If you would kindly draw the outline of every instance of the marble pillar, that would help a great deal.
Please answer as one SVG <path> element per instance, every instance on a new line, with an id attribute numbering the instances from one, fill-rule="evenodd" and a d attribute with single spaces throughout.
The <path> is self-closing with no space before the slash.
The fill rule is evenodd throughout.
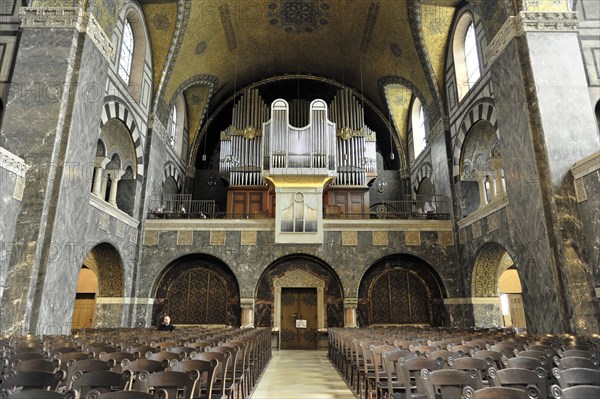
<path id="1" fill-rule="evenodd" d="M 241 313 L 241 328 L 254 328 L 254 298 L 240 298 Z"/>
<path id="2" fill-rule="evenodd" d="M 103 184 L 103 175 L 104 167 L 109 163 L 110 159 L 104 156 L 97 156 L 95 164 L 95 173 L 93 185 L 92 193 L 98 197 L 101 197 L 101 193 Z M 107 188 L 104 184 L 104 190 Z"/>
<path id="3" fill-rule="evenodd" d="M 344 298 L 344 328 L 357 328 L 357 314 L 358 298 Z"/>

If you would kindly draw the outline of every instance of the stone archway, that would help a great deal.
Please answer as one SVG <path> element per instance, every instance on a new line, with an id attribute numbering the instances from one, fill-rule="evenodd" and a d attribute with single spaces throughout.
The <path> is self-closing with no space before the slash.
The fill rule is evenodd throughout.
<path id="1" fill-rule="evenodd" d="M 97 328 L 106 327 L 120 327 L 122 324 L 122 319 L 125 302 L 124 298 L 125 290 L 123 263 L 120 255 L 117 249 L 109 243 L 100 243 L 91 249 L 82 262 L 82 267 L 90 270 L 97 277 L 97 291 L 94 296 L 95 304 L 91 317 L 93 321 L 92 326 Z M 74 316 L 79 310 L 76 298 L 76 309 L 74 309 Z M 87 292 L 87 300 L 91 299 L 91 292 Z"/>
<path id="2" fill-rule="evenodd" d="M 260 327 L 273 327 L 280 326 L 281 308 L 281 293 L 284 288 L 314 288 L 317 292 L 317 324 L 319 329 L 330 327 L 343 327 L 344 323 L 343 316 L 343 291 L 338 277 L 323 261 L 301 254 L 286 257 L 276 261 L 264 271 L 258 282 L 255 295 L 255 326 Z"/>
<path id="3" fill-rule="evenodd" d="M 479 249 L 476 257 L 472 273 L 471 289 L 474 323 L 476 327 L 491 327 L 506 326 L 506 316 L 514 315 L 508 319 L 516 318 L 516 312 L 524 313 L 520 289 L 516 292 L 504 293 L 500 291 L 500 277 L 509 269 L 517 271 L 513 260 L 504 246 L 494 242 L 486 244 Z M 501 301 L 501 294 L 508 294 L 512 296 L 505 298 L 508 302 L 503 305 Z M 514 284 L 520 285 L 518 273 L 515 274 L 517 280 Z M 525 327 L 524 319 L 519 326 Z M 525 318 L 520 316 L 520 320 Z"/>
<path id="4" fill-rule="evenodd" d="M 404 254 L 396 254 L 384 258 L 375 263 L 366 271 L 361 280 L 358 293 L 357 317 L 359 326 L 363 327 L 376 324 L 424 324 L 438 326 L 449 325 L 449 317 L 443 303 L 446 292 L 440 277 L 434 269 L 425 262 L 413 256 Z"/>
<path id="5" fill-rule="evenodd" d="M 241 313 L 239 287 L 236 276 L 226 264 L 214 257 L 200 254 L 194 254 L 176 260 L 168 266 L 157 280 L 154 296 L 154 303 L 152 320 L 153 324 L 159 321 L 163 314 L 170 314 L 173 324 L 184 325 L 222 325 L 239 326 Z"/>

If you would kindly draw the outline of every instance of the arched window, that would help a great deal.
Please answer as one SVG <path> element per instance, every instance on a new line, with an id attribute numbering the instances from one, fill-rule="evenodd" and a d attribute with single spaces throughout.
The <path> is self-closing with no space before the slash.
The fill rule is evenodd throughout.
<path id="1" fill-rule="evenodd" d="M 469 12 L 464 12 L 459 19 L 455 29 L 452 47 L 458 97 L 460 101 L 474 85 L 481 76 L 480 65 L 477 43 L 477 38 L 473 15 Z"/>
<path id="2" fill-rule="evenodd" d="M 124 27 L 122 41 L 118 72 L 119 76 L 124 80 L 126 84 L 129 84 L 130 79 L 134 48 L 134 38 L 132 29 L 129 20 L 126 20 Z"/>
<path id="3" fill-rule="evenodd" d="M 177 109 L 176 105 L 173 105 L 171 109 L 169 124 L 170 124 L 169 129 L 169 140 L 168 138 L 169 145 L 173 147 L 175 144 L 177 136 Z"/>
<path id="4" fill-rule="evenodd" d="M 412 134 L 414 154 L 414 158 L 416 159 L 426 146 L 426 138 L 425 117 L 425 113 L 424 108 L 419 100 L 416 96 L 413 104 L 412 111 L 411 116 L 412 114 L 411 122 L 412 120 Z"/>
<path id="5" fill-rule="evenodd" d="M 473 87 L 474 83 L 479 79 L 480 75 L 480 71 L 478 55 L 476 34 L 475 33 L 475 29 L 472 21 L 467 30 L 465 38 L 464 50 L 465 56 L 465 60 L 467 72 L 467 81 L 469 89 Z"/>

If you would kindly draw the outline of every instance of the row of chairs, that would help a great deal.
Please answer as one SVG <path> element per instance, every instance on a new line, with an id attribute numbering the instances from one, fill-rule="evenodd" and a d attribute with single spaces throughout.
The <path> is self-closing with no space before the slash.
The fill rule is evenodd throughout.
<path id="1" fill-rule="evenodd" d="M 534 337 L 521 337 L 508 333 L 493 331 L 480 331 L 475 334 L 471 331 L 444 331 L 444 336 L 431 336 L 432 329 L 404 328 L 396 330 L 371 328 L 367 329 L 329 329 L 329 358 L 350 387 L 359 398 L 371 399 L 375 398 L 418 397 L 436 398 L 445 397 L 456 398 L 484 389 L 503 387 L 521 389 L 521 393 L 537 394 L 546 397 L 550 394 L 567 396 L 574 385 L 600 385 L 600 372 L 597 365 L 598 352 L 588 345 L 576 345 L 570 340 L 555 340 L 551 342 Z M 450 386 L 442 389 L 445 384 Z M 552 367 L 552 360 L 556 367 Z"/>
<path id="2" fill-rule="evenodd" d="M 212 399 L 243 399 L 248 398 L 271 356 L 270 330 L 264 329 L 255 329 L 219 331 L 199 334 L 197 330 L 181 331 L 177 334 L 163 333 L 142 337 L 137 341 L 115 340 L 97 332 L 73 346 L 63 346 L 65 340 L 75 344 L 73 337 L 45 337 L 40 340 L 29 338 L 4 345 L 2 353 L 4 368 L 1 385 L 3 394 L 9 398 L 18 390 L 23 390 L 25 395 L 36 395 L 28 389 L 43 389 L 47 392 L 54 391 L 63 397 L 95 398 L 111 391 L 138 391 L 171 398 L 178 397 Z M 113 330 L 106 335 L 115 335 Z"/>

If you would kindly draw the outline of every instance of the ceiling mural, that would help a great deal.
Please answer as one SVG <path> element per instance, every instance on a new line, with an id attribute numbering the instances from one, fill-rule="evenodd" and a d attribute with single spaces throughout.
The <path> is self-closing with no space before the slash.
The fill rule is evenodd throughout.
<path id="1" fill-rule="evenodd" d="M 147 0 L 142 3 L 142 8 L 145 16 L 150 38 L 152 49 L 153 80 L 154 92 L 158 91 L 158 86 L 160 82 L 160 78 L 164 70 L 166 58 L 171 48 L 172 39 L 174 34 L 177 20 L 178 5 L 176 1 L 165 2 L 164 0 Z"/>
<path id="2" fill-rule="evenodd" d="M 435 77 L 438 88 L 444 88 L 444 74 L 446 55 L 446 51 L 455 11 L 455 7 L 448 7 L 433 5 L 422 4 L 421 8 L 422 28 L 424 42 Z"/>
<path id="3" fill-rule="evenodd" d="M 400 84 L 390 84 L 384 87 L 387 102 L 389 106 L 391 117 L 394 123 L 394 126 L 405 148 L 407 148 L 408 116 L 409 112 L 409 107 L 412 96 L 412 91 L 408 88 Z"/>
<path id="4" fill-rule="evenodd" d="M 211 90 L 209 85 L 203 84 L 190 87 L 184 91 L 184 97 L 188 115 L 200 116 L 188 120 L 189 140 L 189 146 L 191 147 L 194 142 L 201 120 L 209 99 Z"/>
<path id="5" fill-rule="evenodd" d="M 279 0 L 268 3 L 268 15 L 270 24 L 279 28 L 288 33 L 310 33 L 322 26 L 328 25 L 328 12 L 330 8 L 329 2 L 321 0 Z"/>

